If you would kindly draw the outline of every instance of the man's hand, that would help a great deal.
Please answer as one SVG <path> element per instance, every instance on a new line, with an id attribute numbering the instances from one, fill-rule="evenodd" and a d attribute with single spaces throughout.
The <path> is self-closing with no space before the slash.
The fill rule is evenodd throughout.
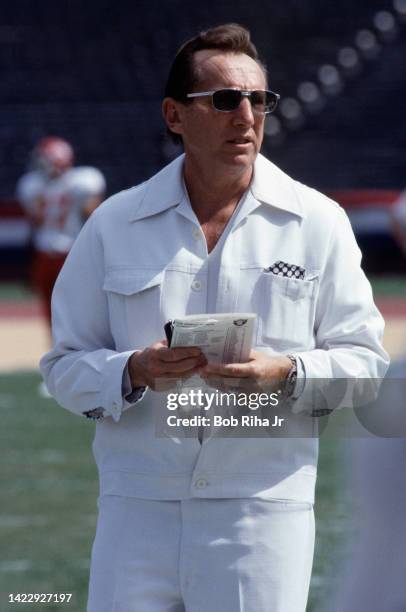
<path id="1" fill-rule="evenodd" d="M 133 389 L 137 387 L 147 386 L 154 390 L 158 387 L 161 391 L 160 380 L 167 379 L 172 379 L 172 383 L 177 379 L 187 379 L 198 371 L 207 364 L 207 360 L 201 350 L 196 347 L 190 347 L 168 348 L 166 340 L 163 340 L 139 352 L 133 354 L 130 358 L 128 364 L 129 373 Z"/>
<path id="2" fill-rule="evenodd" d="M 208 364 L 199 372 L 202 378 L 206 380 L 208 384 L 217 387 L 220 385 L 224 390 L 230 391 L 240 387 L 244 390 L 257 390 L 270 392 L 279 390 L 284 384 L 288 374 L 292 366 L 291 360 L 287 357 L 282 355 L 278 356 L 270 356 L 256 350 L 251 350 L 248 362 L 244 363 L 222 364 Z M 232 380 L 236 379 L 234 384 Z"/>

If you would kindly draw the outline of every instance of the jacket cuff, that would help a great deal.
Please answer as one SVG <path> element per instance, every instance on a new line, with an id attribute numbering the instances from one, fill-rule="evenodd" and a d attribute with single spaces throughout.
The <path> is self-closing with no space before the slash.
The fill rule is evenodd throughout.
<path id="1" fill-rule="evenodd" d="M 347 378 L 334 378 L 330 358 L 329 351 L 318 349 L 313 350 L 296 354 L 297 362 L 301 362 L 304 374 L 300 395 L 295 391 L 297 402 L 293 405 L 292 410 L 295 414 L 306 413 L 313 417 L 319 417 L 327 415 L 340 406 L 345 396 L 348 383 Z"/>
<path id="2" fill-rule="evenodd" d="M 142 400 L 148 387 L 144 386 L 138 387 L 133 390 L 129 373 L 128 360 L 123 372 L 122 385 L 122 396 L 124 401 L 123 410 L 127 409 L 131 406 Z"/>
<path id="3" fill-rule="evenodd" d="M 103 372 L 103 387 L 104 391 L 103 404 L 105 412 L 112 417 L 115 422 L 118 422 L 125 407 L 128 407 L 127 403 L 123 396 L 123 380 L 124 372 L 127 366 L 127 363 L 134 350 L 114 354 L 107 359 Z"/>

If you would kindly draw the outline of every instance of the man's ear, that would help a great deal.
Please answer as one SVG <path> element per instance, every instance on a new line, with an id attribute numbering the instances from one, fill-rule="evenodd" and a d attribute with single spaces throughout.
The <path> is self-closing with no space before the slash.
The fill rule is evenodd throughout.
<path id="1" fill-rule="evenodd" d="M 163 116 L 168 127 L 171 131 L 177 134 L 183 134 L 183 127 L 181 118 L 181 114 L 179 111 L 179 104 L 181 104 L 172 98 L 168 97 L 163 100 L 162 106 L 162 110 Z"/>

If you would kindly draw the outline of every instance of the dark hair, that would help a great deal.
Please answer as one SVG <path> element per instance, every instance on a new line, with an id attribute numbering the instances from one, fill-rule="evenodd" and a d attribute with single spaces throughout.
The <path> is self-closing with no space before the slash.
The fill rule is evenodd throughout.
<path id="1" fill-rule="evenodd" d="M 199 33 L 198 35 L 187 41 L 181 46 L 176 55 L 170 70 L 165 89 L 165 96 L 185 103 L 189 101 L 186 96 L 193 88 L 198 80 L 194 63 L 194 54 L 198 51 L 206 49 L 218 49 L 228 53 L 240 53 L 245 54 L 254 59 L 266 75 L 266 67 L 259 59 L 257 50 L 250 38 L 250 32 L 240 24 L 230 23 L 215 27 Z M 168 128 L 167 133 L 175 143 L 181 143 L 182 139 L 180 135 L 174 133 Z"/>

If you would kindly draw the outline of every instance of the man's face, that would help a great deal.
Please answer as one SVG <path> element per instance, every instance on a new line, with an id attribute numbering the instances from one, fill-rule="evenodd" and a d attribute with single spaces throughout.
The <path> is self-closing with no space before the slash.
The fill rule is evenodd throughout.
<path id="1" fill-rule="evenodd" d="M 244 97 L 238 108 L 230 112 L 219 111 L 214 108 L 210 97 L 194 98 L 190 104 L 179 104 L 180 127 L 186 154 L 206 164 L 212 164 L 217 168 L 221 165 L 230 170 L 239 173 L 252 166 L 262 144 L 265 116 L 253 113 L 250 100 Z M 225 53 L 218 50 L 202 50 L 194 54 L 195 68 L 198 80 L 193 92 L 211 91 L 226 88 L 235 88 L 243 90 L 263 90 L 267 87 L 265 75 L 259 65 L 251 58 L 244 54 Z"/>

